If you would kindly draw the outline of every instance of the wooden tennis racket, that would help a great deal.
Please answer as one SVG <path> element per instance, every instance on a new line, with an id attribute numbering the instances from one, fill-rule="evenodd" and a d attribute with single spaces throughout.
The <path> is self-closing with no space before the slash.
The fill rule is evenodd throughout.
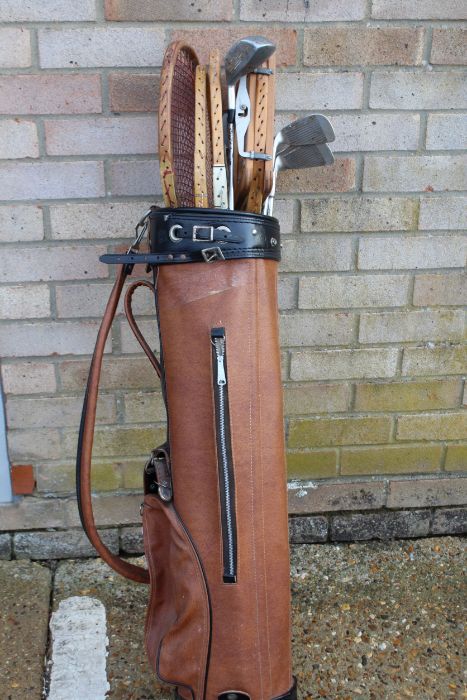
<path id="1" fill-rule="evenodd" d="M 195 80 L 195 139 L 194 164 L 194 201 L 195 207 L 208 207 L 207 175 L 206 172 L 207 167 L 206 128 L 206 71 L 204 66 L 197 65 L 196 69 Z"/>
<path id="2" fill-rule="evenodd" d="M 258 153 L 266 153 L 266 136 L 268 101 L 268 82 L 269 76 L 260 74 L 256 74 L 256 100 L 254 118 L 254 151 Z M 254 160 L 251 180 L 245 210 L 256 213 L 261 213 L 262 205 L 264 186 L 264 181 L 265 161 L 261 160 Z"/>
<path id="3" fill-rule="evenodd" d="M 224 208 L 228 208 L 228 198 L 227 179 L 225 163 L 225 152 L 223 128 L 222 113 L 222 95 L 220 77 L 220 61 L 219 52 L 216 48 L 210 52 L 209 63 L 209 98 L 212 156 L 213 200 L 214 207 Z"/>
<path id="4" fill-rule="evenodd" d="M 162 189 L 165 207 L 194 207 L 194 173 L 195 139 L 195 71 L 199 61 L 193 49 L 181 41 L 170 43 L 165 54 L 161 74 L 161 89 L 159 111 L 159 154 Z"/>

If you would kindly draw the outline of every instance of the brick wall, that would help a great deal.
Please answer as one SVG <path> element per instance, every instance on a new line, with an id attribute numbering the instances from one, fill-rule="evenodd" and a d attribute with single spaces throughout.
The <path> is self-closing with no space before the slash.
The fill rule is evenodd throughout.
<path id="1" fill-rule="evenodd" d="M 51 510 L 48 494 L 66 496 L 74 490 L 74 458 L 84 382 L 99 320 L 110 286 L 109 269 L 98 262 L 98 255 L 129 238 L 136 220 L 160 195 L 156 123 L 159 71 L 166 44 L 179 36 L 191 42 L 205 61 L 209 45 L 217 42 L 222 52 L 239 36 L 262 32 L 278 45 L 277 126 L 311 111 L 329 115 L 336 132 L 334 167 L 281 174 L 276 208 L 284 236 L 280 297 L 289 475 L 294 479 L 311 479 L 347 494 L 343 510 L 369 506 L 350 497 L 355 480 L 375 480 L 382 488 L 376 507 L 403 508 L 408 479 L 419 478 L 408 507 L 459 504 L 457 485 L 467 464 L 466 421 L 463 403 L 465 275 L 466 171 L 462 148 L 466 142 L 465 37 L 465 4 L 460 0 L 287 0 L 183 0 L 177 3 L 119 0 L 49 0 L 39 3 L 5 0 L 0 5 L 0 312 L 4 319 L 0 340 L 1 370 L 6 402 L 10 456 L 13 464 L 34 464 L 37 486 L 29 527 L 77 525 L 53 514 L 67 511 L 66 504 Z M 95 444 L 95 489 L 103 492 L 140 488 L 142 460 L 164 433 L 164 406 L 153 374 L 120 314 L 109 342 Z M 137 305 L 142 327 L 155 340 L 151 301 L 141 298 Z M 33 518 L 46 502 L 51 519 Z M 103 518 L 104 526 L 120 520 L 112 495 L 113 520 Z M 5 530 L 17 527 L 7 516 Z M 330 511 L 337 503 L 328 497 Z"/>

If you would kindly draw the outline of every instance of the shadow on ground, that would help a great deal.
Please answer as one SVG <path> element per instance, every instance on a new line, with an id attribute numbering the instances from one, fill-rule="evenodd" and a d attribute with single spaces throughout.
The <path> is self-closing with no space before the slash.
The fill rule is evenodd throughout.
<path id="1" fill-rule="evenodd" d="M 464 583 L 465 543 L 460 538 L 447 538 L 341 545 L 301 545 L 292 547 L 291 581 L 293 604 L 293 640 L 294 672 L 298 678 L 300 699 L 373 700 L 440 700 L 463 697 L 462 652 L 466 591 Z M 106 607 L 108 639 L 107 676 L 110 686 L 107 697 L 112 700 L 145 700 L 174 698 L 172 689 L 158 684 L 148 666 L 143 646 L 143 631 L 147 592 L 145 587 L 125 581 L 99 560 L 69 560 L 50 568 L 31 562 L 0 562 L 0 586 L 3 602 L 0 618 L 0 699 L 5 700 L 37 700 L 47 696 L 49 663 L 44 674 L 49 612 L 70 596 L 88 596 L 100 600 Z M 68 700 L 85 700 L 74 696 L 72 690 Z"/>

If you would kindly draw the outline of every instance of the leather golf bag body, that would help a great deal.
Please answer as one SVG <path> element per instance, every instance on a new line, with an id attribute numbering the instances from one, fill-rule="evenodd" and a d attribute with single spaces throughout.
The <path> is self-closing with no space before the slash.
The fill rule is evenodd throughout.
<path id="1" fill-rule="evenodd" d="M 144 470 L 145 497 L 142 509 L 144 544 L 151 589 L 145 628 L 146 647 L 151 665 L 162 682 L 176 685 L 176 695 L 187 700 L 294 700 L 297 691 L 291 669 L 290 586 L 286 477 L 277 299 L 277 269 L 280 252 L 279 222 L 271 217 L 226 210 L 186 209 L 154 209 L 149 216 L 150 253 L 105 256 L 111 262 L 123 262 L 121 270 L 128 272 L 138 259 L 152 264 L 160 344 L 159 370 L 167 414 L 167 442 L 154 450 Z M 83 525 L 101 555 L 120 573 L 145 582 L 147 573 L 109 553 L 98 538 L 92 515 L 88 476 L 92 446 L 88 417 L 94 389 L 88 385 L 78 459 L 78 489 Z M 139 331 L 129 310 L 126 314 L 138 337 Z M 119 292 L 111 303 L 116 309 Z M 112 312 L 106 312 L 109 329 Z M 90 385 L 97 382 L 91 372 Z M 99 343 L 105 343 L 105 329 Z"/>

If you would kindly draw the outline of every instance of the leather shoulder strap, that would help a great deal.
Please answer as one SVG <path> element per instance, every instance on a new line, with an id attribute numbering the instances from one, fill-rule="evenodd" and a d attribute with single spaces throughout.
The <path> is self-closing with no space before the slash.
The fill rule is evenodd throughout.
<path id="1" fill-rule="evenodd" d="M 99 382 L 105 345 L 109 334 L 126 278 L 131 268 L 123 264 L 119 271 L 108 301 L 100 327 L 91 363 L 82 413 L 77 454 L 77 471 L 76 475 L 78 507 L 82 524 L 89 539 L 99 554 L 115 571 L 128 578 L 141 583 L 149 583 L 149 574 L 145 568 L 132 564 L 113 554 L 102 541 L 97 531 L 93 513 L 91 493 L 91 468 L 92 452 Z"/>

